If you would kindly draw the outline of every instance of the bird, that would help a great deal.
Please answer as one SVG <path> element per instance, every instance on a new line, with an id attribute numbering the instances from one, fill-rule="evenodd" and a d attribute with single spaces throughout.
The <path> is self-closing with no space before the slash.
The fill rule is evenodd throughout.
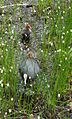
<path id="1" fill-rule="evenodd" d="M 22 34 L 21 43 L 25 44 L 30 42 L 30 36 L 32 29 L 31 31 L 32 27 L 29 23 L 25 23 L 23 33 Z"/>
<path id="2" fill-rule="evenodd" d="M 21 76 L 21 81 L 24 80 L 24 82 L 25 86 L 27 82 L 29 82 L 30 79 L 34 80 L 36 76 L 40 71 L 40 67 L 38 62 L 37 59 L 34 58 L 34 53 L 31 51 L 30 50 L 27 54 L 27 58 L 22 62 L 19 68 L 20 78 Z"/>

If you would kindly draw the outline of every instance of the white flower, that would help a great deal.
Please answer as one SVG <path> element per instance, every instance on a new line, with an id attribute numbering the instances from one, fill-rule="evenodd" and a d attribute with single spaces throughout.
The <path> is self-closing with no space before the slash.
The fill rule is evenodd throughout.
<path id="1" fill-rule="evenodd" d="M 69 33 L 69 31 L 66 32 Z"/>
<path id="2" fill-rule="evenodd" d="M 10 27 L 10 24 L 9 25 Z"/>
<path id="3" fill-rule="evenodd" d="M 32 87 L 32 84 L 29 85 Z"/>
<path id="4" fill-rule="evenodd" d="M 54 26 L 57 27 L 57 24 Z"/>
<path id="5" fill-rule="evenodd" d="M 67 47 L 70 49 L 70 46 Z"/>
<path id="6" fill-rule="evenodd" d="M 8 50 L 9 49 L 6 49 L 6 53 Z"/>
<path id="7" fill-rule="evenodd" d="M 63 71 L 65 70 L 63 69 L 62 69 Z"/>
<path id="8" fill-rule="evenodd" d="M 58 94 L 58 98 L 60 98 L 60 94 Z"/>
<path id="9" fill-rule="evenodd" d="M 13 39 L 13 36 L 9 37 L 12 39 Z"/>
<path id="10" fill-rule="evenodd" d="M 45 12 L 45 9 L 43 9 L 43 12 Z"/>
<path id="11" fill-rule="evenodd" d="M 70 5 L 69 8 L 70 9 L 71 9 Z"/>
<path id="12" fill-rule="evenodd" d="M 51 46 L 53 46 L 53 43 L 51 41 Z"/>
<path id="13" fill-rule="evenodd" d="M 12 28 L 12 34 L 14 34 L 14 30 Z"/>
<path id="14" fill-rule="evenodd" d="M 49 19 L 49 16 L 46 17 Z"/>
<path id="15" fill-rule="evenodd" d="M 13 69 L 12 65 L 11 68 L 12 69 Z"/>
<path id="16" fill-rule="evenodd" d="M 59 67 L 61 67 L 61 64 L 59 64 Z"/>
<path id="17" fill-rule="evenodd" d="M 64 59 L 67 60 L 67 57 Z"/>
<path id="18" fill-rule="evenodd" d="M 15 25 L 12 27 L 15 28 Z"/>
<path id="19" fill-rule="evenodd" d="M 20 21 L 20 16 L 19 19 Z"/>
<path id="20" fill-rule="evenodd" d="M 3 72 L 3 68 L 1 71 L 1 75 Z"/>
<path id="21" fill-rule="evenodd" d="M 60 49 L 58 50 L 57 51 L 57 52 L 61 52 L 61 49 Z"/>
<path id="22" fill-rule="evenodd" d="M 62 19 L 64 19 L 63 15 L 61 18 Z"/>
<path id="23" fill-rule="evenodd" d="M 35 8 L 33 12 L 36 13 L 36 12 Z"/>
<path id="24" fill-rule="evenodd" d="M 7 115 L 7 112 L 5 112 L 5 115 Z"/>
<path id="25" fill-rule="evenodd" d="M 1 45 L 4 46 L 5 45 L 2 41 Z"/>
<path id="26" fill-rule="evenodd" d="M 1 55 L 1 58 L 3 58 L 3 55 Z"/>
<path id="27" fill-rule="evenodd" d="M 0 80 L 0 85 L 3 81 L 4 80 Z"/>
<path id="28" fill-rule="evenodd" d="M 27 52 L 28 51 L 31 49 L 27 48 Z"/>
<path id="29" fill-rule="evenodd" d="M 5 34 L 8 34 L 7 30 L 6 32 L 5 30 Z"/>
<path id="30" fill-rule="evenodd" d="M 58 6 L 58 9 L 60 9 L 60 6 Z"/>
<path id="31" fill-rule="evenodd" d="M 72 29 L 70 29 L 70 32 L 72 32 Z"/>
<path id="32" fill-rule="evenodd" d="M 4 14 L 1 15 L 4 16 Z"/>
<path id="33" fill-rule="evenodd" d="M 31 79 L 30 75 L 29 78 L 30 79 Z"/>
<path id="34" fill-rule="evenodd" d="M 37 77 L 40 75 L 36 74 Z"/>
<path id="35" fill-rule="evenodd" d="M 13 70 L 10 69 L 9 71 L 11 72 Z"/>
<path id="36" fill-rule="evenodd" d="M 1 83 L 1 87 L 3 87 L 3 83 Z"/>
<path id="37" fill-rule="evenodd" d="M 65 35 L 64 31 L 62 34 Z"/>
<path id="38" fill-rule="evenodd" d="M 41 53 L 43 53 L 43 50 L 41 50 Z"/>
<path id="39" fill-rule="evenodd" d="M 9 83 L 5 84 L 8 86 L 6 87 L 9 87 Z"/>
<path id="40" fill-rule="evenodd" d="M 63 39 L 63 35 L 61 38 Z"/>
<path id="41" fill-rule="evenodd" d="M 21 113 L 21 111 L 18 112 Z"/>
<path id="42" fill-rule="evenodd" d="M 70 111 L 70 109 L 67 109 L 67 111 Z"/>
<path id="43" fill-rule="evenodd" d="M 27 44 L 26 47 L 27 48 L 28 48 Z"/>
<path id="44" fill-rule="evenodd" d="M 53 43 L 51 42 L 48 43 L 52 46 L 53 46 Z"/>
<path id="45" fill-rule="evenodd" d="M 11 98 L 11 101 L 13 101 L 13 98 Z"/>
<path id="46" fill-rule="evenodd" d="M 62 60 L 59 62 L 62 63 Z"/>
<path id="47" fill-rule="evenodd" d="M 23 51 L 23 48 L 21 46 L 20 50 Z"/>
<path id="48" fill-rule="evenodd" d="M 4 9 L 2 12 L 3 13 L 5 13 Z"/>
<path id="49" fill-rule="evenodd" d="M 65 13 L 65 11 L 62 12 Z"/>
<path id="50" fill-rule="evenodd" d="M 13 110 L 9 109 L 9 113 L 11 113 L 11 111 Z"/>
<path id="51" fill-rule="evenodd" d="M 63 29 L 65 29 L 65 26 L 63 26 Z"/>
<path id="52" fill-rule="evenodd" d="M 48 54 L 51 55 L 51 53 Z"/>
<path id="53" fill-rule="evenodd" d="M 6 115 L 4 115 L 4 118 L 6 118 Z"/>
<path id="54" fill-rule="evenodd" d="M 48 86 L 49 89 L 50 87 L 50 85 L 46 85 Z"/>
<path id="55" fill-rule="evenodd" d="M 0 98 L 0 102 L 2 99 L 3 98 Z"/>
<path id="56" fill-rule="evenodd" d="M 63 43 L 65 43 L 64 39 L 62 42 Z"/>

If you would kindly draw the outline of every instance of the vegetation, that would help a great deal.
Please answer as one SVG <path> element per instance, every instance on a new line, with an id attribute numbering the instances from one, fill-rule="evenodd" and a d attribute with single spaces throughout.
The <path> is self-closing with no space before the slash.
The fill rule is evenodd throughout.
<path id="1" fill-rule="evenodd" d="M 32 116 L 35 115 L 35 114 L 42 119 L 43 117 L 46 119 L 58 119 L 56 118 L 63 119 L 70 119 L 70 113 L 72 109 L 71 89 L 72 77 L 72 66 L 71 68 L 72 60 L 72 2 L 67 0 L 59 0 L 55 3 L 51 0 L 38 0 L 38 4 L 34 6 L 34 0 L 32 3 L 32 13 L 23 13 L 23 4 L 22 0 L 18 2 L 14 1 L 13 5 L 14 6 L 10 5 L 10 1 L 7 1 L 6 6 L 7 7 L 3 6 L 5 5 L 3 0 L 0 0 L 0 53 L 0 118 L 3 119 L 5 118 L 10 119 L 13 117 L 13 119 L 16 119 L 16 117 L 20 117 L 20 119 L 26 115 L 28 119 L 32 119 L 31 115 Z M 20 78 L 19 80 L 18 68 L 21 61 L 23 57 L 20 50 L 19 45 L 20 40 L 21 36 L 21 30 L 22 32 L 24 22 L 30 22 L 32 26 L 32 30 L 34 39 L 36 39 L 36 49 L 38 58 L 40 63 L 41 71 L 37 76 L 33 82 L 25 89 L 23 89 L 25 87 L 21 87 L 25 95 L 23 99 L 24 100 L 22 103 L 22 92 L 20 92 L 20 96 L 18 96 L 18 85 Z M 36 29 L 36 22 L 35 20 L 40 21 L 42 20 L 41 26 L 41 30 L 38 30 L 39 37 L 37 38 Z M 16 99 L 18 102 L 18 106 L 16 110 L 15 106 L 15 103 Z M 30 15 L 33 15 L 34 20 L 32 21 L 32 19 Z"/>

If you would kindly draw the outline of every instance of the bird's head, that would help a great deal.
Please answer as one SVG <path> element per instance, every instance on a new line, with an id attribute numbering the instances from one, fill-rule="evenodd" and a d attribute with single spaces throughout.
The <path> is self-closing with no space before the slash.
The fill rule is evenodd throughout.
<path id="1" fill-rule="evenodd" d="M 29 23 L 25 23 L 25 28 L 31 32 L 32 27 Z"/>
<path id="2" fill-rule="evenodd" d="M 34 58 L 34 53 L 31 51 L 29 51 L 27 55 L 29 59 L 30 57 L 30 59 Z"/>

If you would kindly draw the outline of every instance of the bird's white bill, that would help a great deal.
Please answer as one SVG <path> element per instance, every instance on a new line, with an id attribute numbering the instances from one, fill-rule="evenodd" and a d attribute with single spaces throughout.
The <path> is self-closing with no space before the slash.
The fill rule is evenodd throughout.
<path id="1" fill-rule="evenodd" d="M 24 82 L 26 86 L 27 74 L 24 74 L 23 76 L 24 78 Z"/>

